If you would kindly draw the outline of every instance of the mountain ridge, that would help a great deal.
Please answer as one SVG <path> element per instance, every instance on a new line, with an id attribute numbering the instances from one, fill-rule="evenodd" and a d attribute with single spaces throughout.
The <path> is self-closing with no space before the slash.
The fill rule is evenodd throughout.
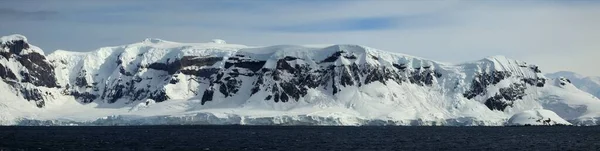
<path id="1" fill-rule="evenodd" d="M 57 117 L 66 118 L 67 123 L 85 124 L 90 121 L 116 121 L 126 125 L 150 119 L 165 118 L 184 123 L 197 120 L 198 116 L 219 121 L 250 124 L 271 123 L 304 123 L 354 125 L 363 125 L 371 123 L 398 125 L 502 125 L 513 114 L 523 111 L 541 108 L 553 110 L 561 117 L 582 125 L 594 125 L 600 111 L 599 100 L 573 87 L 566 79 L 547 79 L 538 66 L 500 56 L 492 56 L 480 60 L 458 64 L 449 64 L 398 53 L 392 53 L 365 46 L 356 45 L 300 46 L 281 45 L 261 47 L 228 44 L 223 40 L 209 43 L 179 43 L 156 39 L 147 39 L 141 42 L 125 45 L 99 48 L 95 51 L 82 53 L 78 52 L 56 51 L 42 58 L 41 65 L 48 64 L 53 69 L 21 68 L 11 68 L 5 73 L 38 73 L 48 75 L 43 79 L 35 74 L 33 79 L 23 74 L 15 74 L 15 78 L 2 76 L 7 89 L 18 90 L 5 95 L 15 95 L 25 99 L 3 102 L 4 106 L 24 111 L 9 111 L 12 115 L 4 118 L 8 124 L 39 123 L 48 120 L 56 123 Z M 0 65 L 7 66 L 29 66 L 25 55 L 12 50 L 37 52 L 24 47 L 14 47 L 14 42 L 29 45 L 25 40 L 3 38 L 2 49 L 13 53 L 3 58 Z M 26 107 L 27 102 L 36 102 L 36 108 Z M 78 108 L 68 111 L 63 110 L 68 108 Z"/>

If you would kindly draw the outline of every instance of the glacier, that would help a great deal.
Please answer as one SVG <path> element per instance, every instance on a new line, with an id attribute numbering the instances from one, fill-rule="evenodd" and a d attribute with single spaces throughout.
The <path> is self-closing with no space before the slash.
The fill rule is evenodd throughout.
<path id="1" fill-rule="evenodd" d="M 205 43 L 181 43 L 153 38 L 149 38 L 137 43 L 100 48 L 90 52 L 78 52 L 57 50 L 47 55 L 38 47 L 31 45 L 23 35 L 3 36 L 0 42 L 0 91 L 3 97 L 0 101 L 0 124 L 5 125 L 179 125 L 202 124 L 279 125 L 399 125 L 496 126 L 510 125 L 509 120 L 513 115 L 532 110 L 549 110 L 574 125 L 597 125 L 600 115 L 600 99 L 575 87 L 566 77 L 547 78 L 538 66 L 502 56 L 492 56 L 479 60 L 458 64 L 446 63 L 399 53 L 388 52 L 361 45 L 298 45 L 248 46 L 228 43 L 218 39 Z"/>

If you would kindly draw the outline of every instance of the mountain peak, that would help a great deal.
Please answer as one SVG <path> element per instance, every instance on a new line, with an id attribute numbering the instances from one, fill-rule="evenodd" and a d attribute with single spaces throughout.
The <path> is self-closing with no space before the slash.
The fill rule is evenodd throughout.
<path id="1" fill-rule="evenodd" d="M 483 59 L 483 60 L 487 60 L 501 62 L 515 62 L 515 61 L 523 63 L 525 63 L 519 60 L 518 60 L 502 55 L 494 55 L 492 56 L 488 56 Z"/>
<path id="2" fill-rule="evenodd" d="M 18 41 L 22 41 L 27 42 L 27 38 L 24 36 L 20 34 L 11 34 L 13 35 L 4 36 L 3 35 L 0 39 L 1 42 Z"/>
<path id="3" fill-rule="evenodd" d="M 17 55 L 24 55 L 32 53 L 37 53 L 41 55 L 45 55 L 44 54 L 43 50 L 36 46 L 29 44 L 26 37 L 22 35 L 18 34 L 14 34 L 12 35 L 4 36 L 0 37 L 0 46 L 5 48 L 0 48 L 0 51 L 13 53 Z"/>
<path id="4" fill-rule="evenodd" d="M 227 44 L 225 40 L 219 39 L 213 39 L 212 38 L 211 43 L 220 44 Z"/>
<path id="5" fill-rule="evenodd" d="M 157 38 L 147 38 L 142 41 L 145 43 L 152 43 L 154 44 L 166 42 L 167 41 Z"/>

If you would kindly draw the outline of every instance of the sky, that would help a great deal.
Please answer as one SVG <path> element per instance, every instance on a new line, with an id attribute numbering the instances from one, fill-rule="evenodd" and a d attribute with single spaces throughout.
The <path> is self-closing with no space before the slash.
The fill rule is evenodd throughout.
<path id="1" fill-rule="evenodd" d="M 73 51 L 92 51 L 101 47 L 120 45 L 139 42 L 146 38 L 157 38 L 179 42 L 207 42 L 213 39 L 223 39 L 230 43 L 258 46 L 286 44 L 359 44 L 387 51 L 402 53 L 431 59 L 443 62 L 458 63 L 478 60 L 488 56 L 501 55 L 539 65 L 542 72 L 571 71 L 590 76 L 600 76 L 600 31 L 600 1 L 468 1 L 450 0 L 446 1 L 340 0 L 239 0 L 160 1 L 106 0 L 101 1 L 73 0 L 0 0 L 0 35 L 21 34 L 26 36 L 31 43 L 42 48 L 48 54 L 58 49 Z"/>

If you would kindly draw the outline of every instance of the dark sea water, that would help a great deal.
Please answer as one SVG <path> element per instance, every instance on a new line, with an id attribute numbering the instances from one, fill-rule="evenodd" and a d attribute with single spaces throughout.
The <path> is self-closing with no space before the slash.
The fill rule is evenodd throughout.
<path id="1" fill-rule="evenodd" d="M 0 127 L 0 150 L 600 150 L 600 127 L 393 127 L 389 126 L 375 127 L 330 127 L 308 126 L 150 126 L 108 127 Z"/>

